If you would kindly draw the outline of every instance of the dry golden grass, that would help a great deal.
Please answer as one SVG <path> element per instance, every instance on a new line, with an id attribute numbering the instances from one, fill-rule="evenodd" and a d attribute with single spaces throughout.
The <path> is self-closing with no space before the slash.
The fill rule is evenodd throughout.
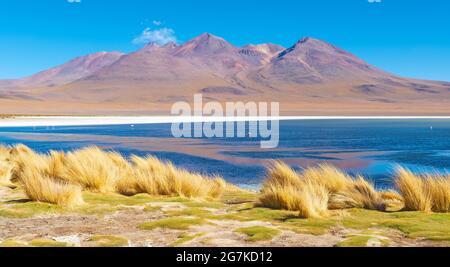
<path id="1" fill-rule="evenodd" d="M 399 167 L 397 171 L 396 185 L 402 196 L 403 197 L 406 210 L 414 211 L 435 212 L 450 212 L 450 176 L 441 176 L 437 174 L 432 175 L 420 176 L 414 174 L 406 169 Z"/>
<path id="2" fill-rule="evenodd" d="M 226 185 L 225 181 L 219 177 L 212 178 L 206 177 L 177 168 L 170 163 L 165 163 L 154 157 L 141 158 L 134 155 L 131 159 L 132 163 L 129 175 L 123 177 L 118 182 L 116 187 L 118 192 L 125 195 L 133 195 L 141 193 L 147 193 L 151 195 L 180 196 L 192 198 L 217 198 L 221 196 L 225 189 Z"/>
<path id="3" fill-rule="evenodd" d="M 10 149 L 6 147 L 0 145 L 0 186 L 7 186 L 11 184 L 12 172 L 13 166 L 9 161 Z"/>
<path id="4" fill-rule="evenodd" d="M 323 186 L 306 181 L 308 182 L 303 183 L 300 188 L 288 187 L 284 187 L 270 186 L 264 189 L 260 198 L 260 200 L 263 206 L 275 209 L 283 209 L 297 211 L 299 212 L 299 216 L 303 218 L 313 218 L 322 217 L 327 215 L 328 199 L 328 192 Z"/>
<path id="5" fill-rule="evenodd" d="M 0 161 L 0 186 L 10 186 L 12 185 L 11 180 L 12 175 L 13 165 L 5 161 Z"/>
<path id="6" fill-rule="evenodd" d="M 331 209 L 337 209 L 360 208 L 374 210 L 378 210 L 382 211 L 386 210 L 386 206 L 385 202 L 380 193 L 375 190 L 374 186 L 363 178 L 359 176 L 359 178 L 355 180 L 344 190 L 336 193 L 332 195 L 330 200 L 329 207 Z"/>
<path id="7" fill-rule="evenodd" d="M 280 162 L 274 162 L 268 170 L 267 178 L 263 185 L 260 200 L 262 205 L 269 208 L 299 211 L 302 217 L 317 217 L 326 215 L 328 209 L 337 209 L 360 208 L 386 211 L 386 204 L 380 192 L 377 192 L 372 184 L 360 177 L 356 180 L 334 167 L 327 165 L 320 165 L 316 167 L 306 169 L 301 173 L 296 172 L 292 168 L 285 164 Z"/>
<path id="8" fill-rule="evenodd" d="M 77 184 L 90 191 L 103 193 L 108 192 L 114 192 L 116 183 L 121 177 L 121 170 L 109 153 L 103 151 L 97 147 L 89 147 L 83 149 L 68 153 L 64 157 L 63 164 L 64 168 L 62 172 L 61 178 L 68 182 Z"/>
<path id="9" fill-rule="evenodd" d="M 322 185 L 310 180 L 304 179 L 297 173 L 284 163 L 276 162 L 268 169 L 268 177 L 264 183 L 260 198 L 261 205 L 265 207 L 276 209 L 285 209 L 299 212 L 299 216 L 304 218 L 319 217 L 326 216 L 328 203 L 328 190 Z"/>
<path id="10" fill-rule="evenodd" d="M 23 188 L 28 198 L 33 201 L 50 203 L 65 207 L 72 208 L 83 204 L 82 194 L 80 186 L 68 184 L 69 183 L 59 182 L 52 178 L 38 171 L 33 170 L 33 168 L 27 168 L 22 174 L 20 178 L 20 182 L 23 186 Z"/>
<path id="11" fill-rule="evenodd" d="M 114 152 L 109 152 L 105 154 L 110 158 L 114 165 L 118 168 L 121 178 L 124 176 L 129 175 L 131 172 L 132 170 L 129 161 L 123 157 L 120 153 Z"/>
<path id="12" fill-rule="evenodd" d="M 43 173 L 48 175 L 50 174 L 49 165 L 49 157 L 46 155 L 42 155 L 35 152 L 26 146 L 22 145 L 17 145 L 11 149 L 9 161 L 13 164 L 13 171 L 11 180 L 14 182 L 19 181 L 22 176 L 27 169 L 31 169 L 36 172 Z"/>
<path id="13" fill-rule="evenodd" d="M 302 173 L 303 179 L 311 180 L 327 188 L 330 194 L 329 209 L 366 208 L 364 209 L 379 210 L 385 210 L 386 206 L 379 192 L 376 191 L 373 185 L 363 178 L 359 176 L 356 180 L 335 167 L 328 165 L 318 165 L 320 166 L 307 169 Z"/>
<path id="14" fill-rule="evenodd" d="M 328 191 L 332 194 L 344 191 L 353 186 L 353 178 L 346 174 L 340 170 L 330 165 L 324 164 L 326 165 L 319 165 L 319 166 L 306 169 L 302 174 L 303 178 L 309 180 L 314 181 L 326 187 Z"/>
<path id="15" fill-rule="evenodd" d="M 52 178 L 58 180 L 62 180 L 62 176 L 64 171 L 64 164 L 63 162 L 65 154 L 62 152 L 51 151 L 49 155 L 43 154 L 39 154 L 33 151 L 27 147 L 22 145 L 18 145 L 11 150 L 10 158 L 9 160 L 13 167 L 13 171 L 12 176 L 14 181 L 18 181 L 23 176 L 25 171 L 30 170 Z"/>
<path id="16" fill-rule="evenodd" d="M 0 147 L 0 184 L 9 184 L 14 181 L 22 183 L 30 199 L 69 206 L 73 203 L 79 203 L 81 198 L 77 185 L 83 189 L 95 192 L 117 192 L 128 196 L 144 193 L 157 196 L 179 196 L 191 198 L 208 199 L 219 199 L 229 185 L 220 177 L 209 177 L 187 171 L 153 157 L 145 158 L 134 156 L 129 161 L 117 153 L 104 151 L 96 147 L 90 147 L 68 153 L 52 151 L 48 154 L 39 154 L 24 145 L 18 145 L 12 148 Z M 400 194 L 392 191 L 386 192 L 377 192 L 372 184 L 361 177 L 355 179 L 334 167 L 327 165 L 321 165 L 298 172 L 282 162 L 275 162 L 268 170 L 267 178 L 263 185 L 260 201 L 263 206 L 276 209 L 283 209 L 299 211 L 301 217 L 324 217 L 330 209 L 362 208 L 376 210 L 386 210 L 387 203 L 394 202 L 403 203 L 406 210 L 432 212 L 448 212 L 450 208 L 450 176 L 429 175 L 419 176 L 399 167 L 396 184 Z M 49 189 L 42 189 L 48 185 Z"/>
<path id="17" fill-rule="evenodd" d="M 381 197 L 384 201 L 399 202 L 403 203 L 404 201 L 403 197 L 397 192 L 392 190 L 388 190 L 390 191 L 384 191 L 380 192 Z"/>
<path id="18" fill-rule="evenodd" d="M 5 161 L 9 158 L 10 152 L 10 148 L 0 145 L 0 161 Z"/>
<path id="19" fill-rule="evenodd" d="M 302 176 L 304 180 L 312 181 L 325 187 L 329 193 L 329 202 L 328 209 L 366 208 L 371 209 L 379 209 L 381 205 L 379 203 L 379 197 L 372 185 L 361 178 L 355 180 L 350 176 L 338 169 L 330 165 L 325 164 L 303 170 Z"/>
<path id="20" fill-rule="evenodd" d="M 10 151 L 10 149 L 6 147 L 0 145 L 0 186 L 4 186 L 10 184 L 10 182 L 12 174 L 12 170 L 13 166 L 8 162 Z"/>
<path id="21" fill-rule="evenodd" d="M 54 152 L 49 155 L 44 155 L 36 153 L 24 145 L 18 145 L 10 150 L 8 161 L 10 165 L 11 171 L 10 177 L 16 182 L 20 183 L 29 199 L 34 201 L 50 203 L 67 207 L 74 207 L 83 203 L 80 187 L 63 182 L 55 174 L 59 172 L 61 167 L 57 163 L 61 154 Z"/>
<path id="22" fill-rule="evenodd" d="M 267 177 L 263 184 L 260 199 L 262 206 L 274 209 L 283 209 L 295 211 L 298 210 L 298 190 L 302 185 L 299 175 L 290 167 L 282 162 L 276 161 L 267 169 Z"/>
<path id="23" fill-rule="evenodd" d="M 48 157 L 47 155 L 48 165 L 48 172 L 47 174 L 58 179 L 62 179 L 64 175 L 65 171 L 65 163 L 64 165 L 65 159 L 65 154 L 64 152 L 54 151 L 50 151 L 50 153 Z"/>
<path id="24" fill-rule="evenodd" d="M 303 182 L 300 177 L 298 173 L 285 163 L 278 161 L 274 161 L 267 171 L 267 179 L 264 184 L 264 186 L 269 185 L 275 185 L 278 187 L 297 187 L 301 186 Z"/>
<path id="25" fill-rule="evenodd" d="M 36 186 L 31 188 L 37 188 L 44 183 L 55 182 L 54 188 L 66 187 L 70 184 L 81 186 L 84 190 L 103 193 L 110 192 L 117 192 L 129 196 L 141 193 L 146 193 L 159 196 L 181 196 L 191 198 L 220 198 L 227 185 L 221 177 L 208 177 L 177 168 L 170 163 L 165 163 L 154 157 L 143 158 L 135 156 L 129 161 L 117 153 L 104 151 L 96 147 L 90 147 L 68 153 L 52 151 L 48 154 L 38 154 L 26 146 L 18 145 L 11 149 L 1 149 L 0 153 L 7 155 L 9 161 L 0 161 L 0 178 L 11 176 L 15 181 L 35 185 L 30 182 L 31 178 L 42 179 L 41 184 L 36 181 Z M 30 194 L 30 198 L 42 201 L 43 197 L 35 198 L 36 194 Z M 54 199 L 49 197 L 47 202 L 54 203 Z M 10 161 L 11 165 L 5 165 Z"/>
<path id="26" fill-rule="evenodd" d="M 430 176 L 425 179 L 425 190 L 428 191 L 431 196 L 432 202 L 432 206 L 431 210 L 434 212 L 450 212 L 450 176 L 445 177 L 439 176 Z"/>
<path id="27" fill-rule="evenodd" d="M 135 172 L 133 176 L 135 180 L 136 186 L 136 190 L 141 193 L 147 193 L 151 195 L 170 195 L 174 192 L 171 189 L 172 185 L 174 188 L 176 185 L 170 184 L 171 180 L 174 180 L 175 171 L 175 167 L 171 164 L 166 164 L 156 158 L 152 157 L 143 158 L 135 156 L 133 156 L 131 160 L 132 160 Z"/>
<path id="28" fill-rule="evenodd" d="M 237 189 L 233 186 L 229 186 L 229 185 L 223 178 L 219 176 L 214 176 L 216 177 L 209 178 L 208 195 L 210 197 L 214 199 L 218 199 L 221 198 L 226 190 L 231 192 L 232 191 Z M 239 189 L 239 191 L 244 191 L 241 189 Z"/>
<path id="29" fill-rule="evenodd" d="M 425 190 L 424 181 L 421 177 L 417 176 L 403 168 L 398 168 L 397 172 L 396 185 L 404 200 L 406 210 L 416 211 L 420 211 L 431 212 L 431 196 L 428 191 Z"/>

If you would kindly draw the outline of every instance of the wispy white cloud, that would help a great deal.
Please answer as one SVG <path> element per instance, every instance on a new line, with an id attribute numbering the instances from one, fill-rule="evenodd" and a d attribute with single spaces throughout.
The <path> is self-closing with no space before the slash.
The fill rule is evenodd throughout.
<path id="1" fill-rule="evenodd" d="M 155 43 L 160 45 L 164 45 L 171 42 L 177 42 L 177 38 L 174 30 L 169 28 L 164 28 L 156 29 L 146 28 L 141 34 L 141 35 L 137 37 L 133 40 L 133 44 L 138 44 Z"/>
<path id="2" fill-rule="evenodd" d="M 157 20 L 153 20 L 152 24 L 153 22 L 153 25 L 157 26 L 161 26 L 163 23 L 162 22 Z"/>
<path id="3" fill-rule="evenodd" d="M 370 4 L 375 3 L 380 3 L 383 1 L 381 0 L 368 0 L 368 3 L 372 3 Z"/>
<path id="4" fill-rule="evenodd" d="M 81 3 L 81 0 L 67 0 L 68 3 Z"/>

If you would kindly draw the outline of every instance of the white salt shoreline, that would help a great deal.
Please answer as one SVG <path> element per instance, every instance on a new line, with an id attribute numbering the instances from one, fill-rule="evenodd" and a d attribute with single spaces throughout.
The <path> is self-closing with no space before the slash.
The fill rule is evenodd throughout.
<path id="1" fill-rule="evenodd" d="M 293 120 L 374 120 L 390 120 L 437 119 L 450 119 L 450 116 L 293 116 L 271 117 L 181 117 L 159 116 L 84 116 L 22 116 L 17 117 L 11 117 L 0 119 L 0 128 L 11 127 L 24 127 L 57 126 L 84 126 L 107 125 L 128 125 L 151 124 L 177 123 L 190 122 L 216 122 L 239 121 L 265 121 L 278 120 L 282 121 Z"/>

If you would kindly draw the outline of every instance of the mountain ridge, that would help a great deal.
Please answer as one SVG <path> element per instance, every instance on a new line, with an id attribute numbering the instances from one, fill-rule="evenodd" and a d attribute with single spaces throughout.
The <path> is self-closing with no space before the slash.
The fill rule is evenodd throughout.
<path id="1" fill-rule="evenodd" d="M 450 88 L 448 82 L 425 81 L 400 77 L 377 68 L 356 56 L 329 43 L 310 37 L 301 38 L 293 46 L 286 48 L 269 43 L 237 47 L 223 39 L 207 32 L 182 44 L 170 43 L 163 45 L 149 43 L 142 48 L 129 54 L 101 52 L 77 58 L 61 65 L 17 81 L 0 81 L 0 102 L 38 101 L 42 102 L 84 104 L 104 106 L 105 112 L 120 109 L 123 113 L 132 110 L 144 110 L 150 106 L 156 111 L 167 110 L 166 106 L 175 101 L 191 101 L 194 94 L 203 93 L 207 99 L 221 101 L 271 100 L 279 102 L 288 108 L 289 113 L 296 114 L 305 110 L 301 105 L 308 106 L 308 110 L 328 108 L 336 105 L 347 107 L 352 113 L 370 106 L 373 111 L 382 106 L 397 111 L 414 104 L 427 107 L 435 103 L 435 107 L 442 107 L 441 102 L 449 100 Z M 429 112 L 435 112 L 434 106 Z"/>

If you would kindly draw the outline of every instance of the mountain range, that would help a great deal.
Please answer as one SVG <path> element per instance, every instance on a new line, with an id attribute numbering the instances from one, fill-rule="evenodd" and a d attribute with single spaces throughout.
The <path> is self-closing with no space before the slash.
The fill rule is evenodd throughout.
<path id="1" fill-rule="evenodd" d="M 173 43 L 162 45 L 151 43 L 139 50 L 128 54 L 117 52 L 101 52 L 77 58 L 54 68 L 17 80 L 0 80 L 0 114 L 122 114 L 169 114 L 171 105 L 178 101 L 192 102 L 194 93 L 202 93 L 205 99 L 212 101 L 249 101 L 280 102 L 282 115 L 449 115 L 450 83 L 442 81 L 427 81 L 400 77 L 377 68 L 352 54 L 324 41 L 308 37 L 301 39 L 288 49 L 271 43 L 236 47 L 222 38 L 206 33 L 180 45 Z"/>

